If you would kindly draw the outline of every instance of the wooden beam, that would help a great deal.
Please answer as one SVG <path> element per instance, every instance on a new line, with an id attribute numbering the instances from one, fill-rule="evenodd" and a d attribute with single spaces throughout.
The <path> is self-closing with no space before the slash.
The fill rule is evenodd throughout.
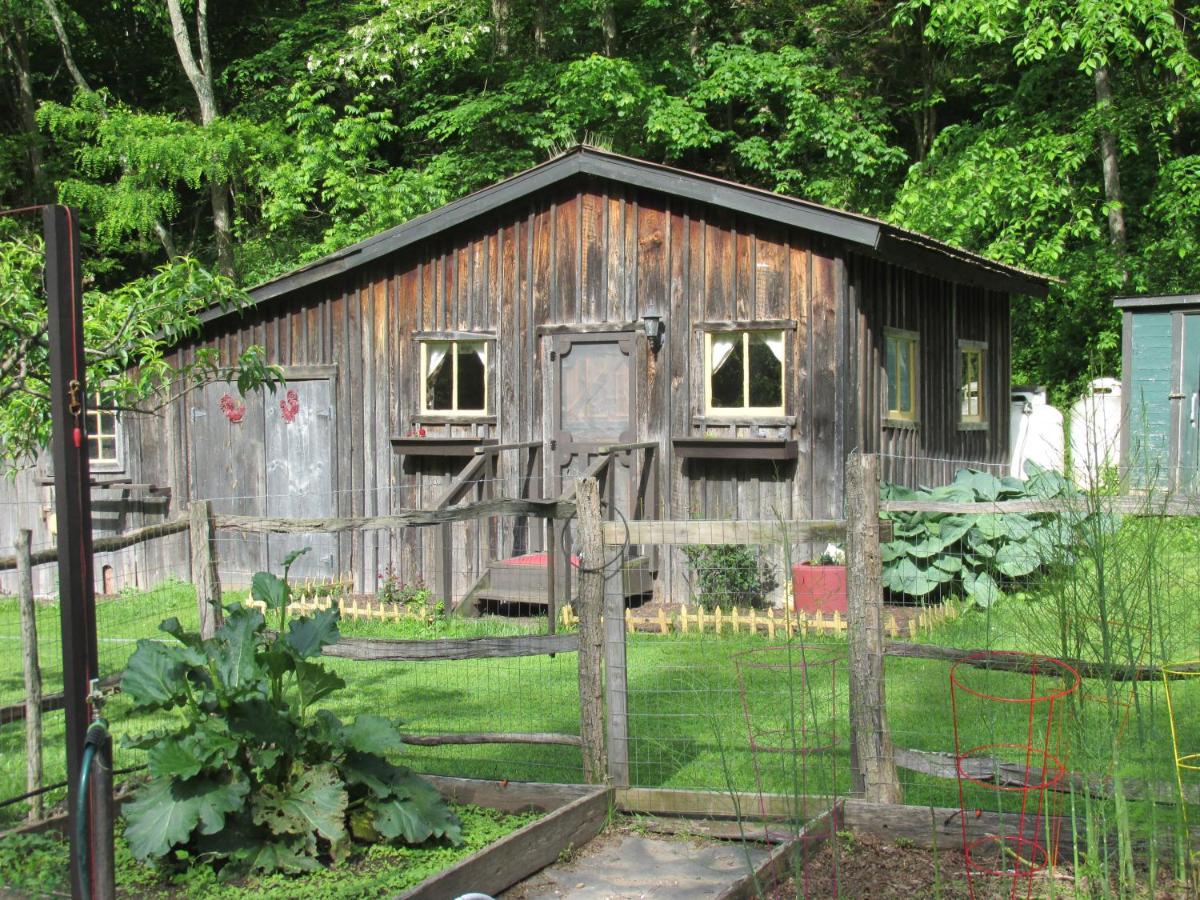
<path id="1" fill-rule="evenodd" d="M 566 805 L 581 798 L 593 796 L 599 791 L 607 796 L 607 790 L 587 785 L 470 779 L 451 776 L 421 775 L 429 782 L 447 799 L 455 803 L 482 806 L 506 812 L 525 812 L 533 810 L 548 812 Z"/>
<path id="2" fill-rule="evenodd" d="M 303 519 L 279 518 L 232 515 L 219 515 L 214 517 L 215 528 L 252 533 L 334 533 L 362 530 L 428 526 L 498 516 L 531 516 L 547 518 L 568 518 L 574 513 L 575 505 L 571 501 L 537 500 L 522 500 L 498 498 L 453 507 L 430 510 L 405 510 L 386 516 Z M 487 456 L 479 456 L 473 462 L 486 461 Z"/>
<path id="3" fill-rule="evenodd" d="M 546 732 L 535 733 L 501 732 L 479 732 L 471 733 L 459 732 L 438 734 L 401 734 L 403 741 L 407 744 L 426 746 L 496 744 L 521 744 L 581 746 L 582 742 L 578 735 Z"/>
<path id="4" fill-rule="evenodd" d="M 584 845 L 599 833 L 607 821 L 609 803 L 608 790 L 600 789 L 569 803 L 434 875 L 400 895 L 401 900 L 435 900 L 463 896 L 499 896 L 503 891 L 557 860 L 562 853 Z"/>
<path id="5" fill-rule="evenodd" d="M 94 539 L 92 543 L 92 553 L 113 552 L 155 538 L 185 531 L 191 526 L 187 517 L 175 520 L 143 527 L 121 535 Z M 58 550 L 56 546 L 31 553 L 30 562 L 34 566 L 54 562 L 58 560 Z M 0 557 L 0 571 L 17 568 L 17 556 L 10 555 Z"/>
<path id="6" fill-rule="evenodd" d="M 846 506 L 849 517 L 846 530 L 847 586 L 848 611 L 847 618 L 849 681 L 849 707 L 853 749 L 856 753 L 854 783 L 866 799 L 883 803 L 900 803 L 901 791 L 892 754 L 893 748 L 886 710 L 883 659 L 882 602 L 882 566 L 878 529 L 879 468 L 876 455 L 855 453 L 848 458 L 846 466 Z"/>
<path id="7" fill-rule="evenodd" d="M 40 669 L 32 573 L 31 554 L 32 530 L 19 529 L 15 550 L 18 561 L 18 587 L 25 697 L 27 792 L 38 791 L 42 786 L 43 765 L 42 752 L 42 678 Z M 30 798 L 29 820 L 36 821 L 43 817 L 43 798 L 39 793 Z"/>
<path id="8" fill-rule="evenodd" d="M 957 764 L 954 754 L 898 748 L 894 751 L 897 766 L 910 771 L 945 779 L 957 779 L 960 767 L 964 776 L 976 781 L 1008 786 L 1023 786 L 1030 783 L 1043 783 L 1045 779 L 1041 768 L 1002 761 L 989 757 L 968 757 Z M 1122 794 L 1126 800 L 1151 799 L 1157 803 L 1174 804 L 1179 800 L 1179 785 L 1172 782 L 1151 782 L 1140 779 L 1121 778 Z M 1066 772 L 1057 783 L 1046 788 L 1061 793 L 1087 793 L 1100 798 L 1111 798 L 1114 794 L 1114 783 L 1111 778 L 1090 777 L 1079 773 Z M 1184 797 L 1188 803 L 1200 803 L 1200 786 L 1184 785 Z"/>
<path id="9" fill-rule="evenodd" d="M 1043 500 L 1021 500 L 970 502 L 933 501 L 923 500 L 889 500 L 880 502 L 880 512 L 891 513 L 914 512 L 927 513 L 964 514 L 1050 513 L 1061 514 L 1071 512 L 1079 513 L 1104 512 L 1153 516 L 1200 516 L 1200 498 L 1170 498 L 1148 495 L 1142 496 L 1094 497 L 1084 496 Z"/>
<path id="10" fill-rule="evenodd" d="M 1000 834 L 1016 835 L 1021 827 L 1020 814 L 1003 814 L 982 810 L 970 809 L 964 819 L 960 809 L 876 803 L 847 797 L 843 802 L 843 825 L 847 830 L 873 835 L 890 842 L 903 839 L 923 848 L 962 849 L 965 835 L 968 841 Z M 1025 837 L 1032 839 L 1036 833 L 1039 844 L 1045 845 L 1047 831 L 1057 836 L 1059 851 L 1070 858 L 1072 829 L 1070 820 L 1064 817 L 1039 817 L 1029 813 L 1025 818 Z"/>
<path id="11" fill-rule="evenodd" d="M 505 658 L 575 652 L 579 649 L 579 635 L 572 633 L 552 635 L 525 635 L 502 637 L 484 637 L 460 639 L 406 640 L 359 638 L 343 638 L 336 643 L 323 648 L 323 656 L 370 661 L 406 661 Z"/>
<path id="12" fill-rule="evenodd" d="M 211 638 L 223 623 L 221 592 L 213 534 L 211 504 L 209 500 L 195 500 L 189 506 L 192 581 L 195 587 L 200 637 Z"/>
<path id="13" fill-rule="evenodd" d="M 829 808 L 834 801 L 833 797 L 749 792 L 742 794 L 726 791 L 704 791 L 658 788 L 631 787 L 615 791 L 616 804 L 622 811 L 633 813 L 743 819 L 789 820 L 795 821 L 809 818 Z"/>
<path id="14" fill-rule="evenodd" d="M 578 633 L 579 647 L 578 668 L 581 728 L 585 780 L 592 784 L 602 782 L 607 776 L 601 667 L 604 644 L 601 615 L 604 603 L 603 545 L 599 485 L 595 477 L 583 477 L 576 482 L 576 499 L 579 515 L 580 560 L 578 574 Z"/>
<path id="15" fill-rule="evenodd" d="M 1004 654 L 989 657 L 989 651 L 980 649 L 975 650 L 954 648 L 937 645 L 887 641 L 884 646 L 884 654 L 889 656 L 923 659 L 952 663 L 962 663 L 977 668 L 1026 674 L 1033 673 L 1029 657 Z M 1070 658 L 1055 658 L 1069 666 L 1083 678 L 1110 678 L 1115 681 L 1157 681 L 1163 679 L 1163 667 L 1150 665 L 1126 666 L 1107 666 L 1101 663 Z M 1174 680 L 1200 674 L 1200 662 L 1168 666 L 1167 678 Z"/>
<path id="16" fill-rule="evenodd" d="M 605 522 L 603 528 L 604 541 L 608 544 L 621 545 L 626 542 L 626 527 L 630 544 L 691 546 L 733 544 L 768 544 L 802 542 L 841 542 L 845 540 L 846 520 L 813 520 L 807 521 L 751 520 L 734 521 L 722 520 L 633 520 L 626 524 L 619 522 Z"/>
<path id="17" fill-rule="evenodd" d="M 718 895 L 718 900 L 745 900 L 763 896 L 782 881 L 801 869 L 837 831 L 842 818 L 840 801 L 807 823 L 792 837 L 773 850 L 766 859 L 751 872 L 746 873 Z"/>
<path id="18" fill-rule="evenodd" d="M 23 720 L 26 715 L 26 701 L 15 703 L 0 707 L 0 726 Z M 64 708 L 64 694 L 60 692 L 49 694 L 43 694 L 39 706 L 43 713 Z M 113 674 L 100 679 L 98 686 L 102 693 L 110 693 L 117 689 L 121 678 L 121 674 Z"/>

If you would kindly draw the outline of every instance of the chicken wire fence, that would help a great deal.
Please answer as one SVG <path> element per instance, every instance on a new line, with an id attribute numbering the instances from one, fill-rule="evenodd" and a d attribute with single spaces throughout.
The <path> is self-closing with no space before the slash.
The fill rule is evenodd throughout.
<path id="1" fill-rule="evenodd" d="M 1199 659 L 1196 589 L 1200 576 L 1200 529 L 1182 497 L 1166 516 L 1156 493 L 1142 509 L 1119 492 L 1121 473 L 1082 491 L 1048 475 L 1020 481 L 964 463 L 881 459 L 883 503 L 974 503 L 967 512 L 889 511 L 893 539 L 882 546 L 885 638 L 904 644 L 984 651 L 1012 650 L 1101 663 L 1102 677 L 1084 678 L 1077 698 L 1064 705 L 1068 769 L 1086 777 L 1143 781 L 1154 796 L 1196 788 L 1173 760 L 1200 750 L 1200 678 L 1173 684 L 1175 737 L 1160 680 L 1123 681 L 1123 669 Z M 775 536 L 689 546 L 629 544 L 612 564 L 628 606 L 625 616 L 629 774 L 632 787 L 735 791 L 752 804 L 756 795 L 845 795 L 853 788 L 846 657 L 846 616 L 832 587 L 798 595 L 796 570 L 841 562 L 828 541 L 791 541 L 780 515 Z M 310 547 L 291 569 L 300 611 L 338 603 L 345 637 L 431 638 L 546 633 L 546 599 L 554 593 L 556 630 L 573 630 L 579 563 L 574 523 L 510 514 L 443 526 L 264 535 L 222 526 L 222 517 L 266 515 L 272 498 L 213 498 L 216 555 L 224 602 L 248 602 L 253 572 L 278 569 L 288 552 Z M 404 732 L 417 736 L 479 731 L 578 734 L 579 708 L 576 655 L 563 653 L 510 658 L 406 662 L 329 661 L 349 686 L 329 703 L 343 718 L 367 711 L 399 718 Z M 955 729 L 964 748 L 990 747 L 997 779 L 1024 761 L 1021 717 L 1000 702 L 953 715 L 947 662 L 889 652 L 885 664 L 888 721 L 904 801 L 957 807 Z M 184 532 L 96 558 L 101 674 L 119 673 L 138 638 L 158 638 L 157 623 L 172 615 L 194 628 L 198 614 L 189 572 L 188 535 Z M 569 745 L 412 746 L 405 752 L 414 768 L 432 773 L 503 779 L 571 782 L 582 780 L 581 751 Z M 46 695 L 61 690 L 61 650 L 52 565 L 36 566 L 38 643 Z M 444 490 L 413 478 L 349 505 L 350 515 L 386 515 L 399 509 L 431 505 Z M 571 483 L 510 476 L 476 481 L 456 503 L 496 497 L 555 497 Z M 0 725 L 0 800 L 25 792 L 24 731 L 18 719 Z M 11 572 L 0 573 L 0 642 L 19 648 L 21 631 Z M 45 783 L 62 780 L 62 713 L 45 714 Z M 24 695 L 19 653 L 4 653 L 0 706 L 19 704 Z M 107 708 L 117 736 L 154 725 L 114 694 Z M 963 802 L 988 811 L 1014 808 L 1010 793 L 973 783 Z M 1014 511 L 996 505 L 1019 500 L 1058 500 L 1063 509 Z M 116 742 L 117 767 L 137 766 L 143 757 Z M 477 617 L 446 616 L 447 608 L 462 603 L 483 613 Z M 5 511 L 16 522 L 42 513 L 32 507 Z M 1179 812 L 1150 806 L 1144 815 L 1166 821 Z M 941 473 L 925 486 L 904 473 Z M 1058 792 L 1051 798 L 1060 812 L 1073 798 Z M 333 495 L 320 500 L 331 510 L 347 508 Z M 21 803 L 0 808 L 9 818 L 22 814 Z M 620 514 L 606 506 L 605 516 L 620 525 Z"/>

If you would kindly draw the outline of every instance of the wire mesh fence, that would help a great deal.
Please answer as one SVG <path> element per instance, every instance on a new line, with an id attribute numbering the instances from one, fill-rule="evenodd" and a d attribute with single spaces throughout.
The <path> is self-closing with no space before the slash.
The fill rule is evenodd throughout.
<path id="1" fill-rule="evenodd" d="M 1061 721 L 1069 751 L 1062 776 L 1041 800 L 1045 810 L 1068 818 L 1083 849 L 1098 854 L 1121 829 L 1167 865 L 1186 857 L 1187 798 L 1200 799 L 1193 771 L 1174 762 L 1200 748 L 1200 678 L 1173 680 L 1169 715 L 1159 666 L 1200 659 L 1200 522 L 1182 494 L 1164 515 L 1162 495 L 1120 493 L 1121 472 L 1084 492 L 1051 473 L 1030 472 L 1025 480 L 937 460 L 945 476 L 937 484 L 883 484 L 880 494 L 893 534 L 882 546 L 887 715 L 904 802 L 944 808 L 947 828 L 964 814 L 1020 811 L 1015 785 L 1033 783 L 1032 766 L 1004 751 L 977 753 L 972 748 L 1024 746 L 1026 721 L 1012 703 L 952 714 L 949 661 L 966 651 L 1017 651 L 1087 663 L 1078 692 L 1063 701 Z M 776 516 L 747 538 L 748 523 L 715 522 L 689 546 L 647 539 L 610 546 L 612 579 L 624 599 L 629 773 L 632 787 L 735 792 L 750 806 L 761 796 L 846 796 L 855 787 L 846 672 L 846 608 L 835 584 L 812 595 L 804 570 L 840 566 L 838 541 L 789 533 L 786 517 Z M 581 566 L 575 523 L 513 513 L 417 528 L 389 525 L 364 530 L 262 533 L 231 527 L 232 516 L 264 516 L 268 498 L 214 498 L 216 556 L 225 602 L 250 602 L 253 572 L 280 568 L 287 552 L 311 547 L 291 569 L 301 613 L 337 603 L 345 637 L 410 639 L 546 633 L 550 598 L 555 599 L 554 628 L 570 631 Z M 349 686 L 327 704 L 344 719 L 367 711 L 397 718 L 412 738 L 475 732 L 577 735 L 580 715 L 577 658 L 573 652 L 508 658 L 407 662 L 336 659 L 328 662 Z M 138 638 L 159 638 L 158 621 L 174 615 L 190 629 L 198 622 L 184 535 L 160 539 L 163 549 L 98 565 L 98 627 L 102 673 L 119 672 Z M 487 778 L 570 782 L 582 780 L 581 749 L 568 744 L 411 745 L 407 760 L 420 771 Z M 38 591 L 37 620 L 46 694 L 61 689 L 60 627 L 53 591 Z M 456 504 L 501 497 L 552 498 L 571 483 L 509 476 L 478 479 Z M 24 792 L 24 745 L 21 725 L 0 724 L 0 799 Z M 443 495 L 411 481 L 381 493 L 355 514 L 384 516 Z M 45 737 L 47 783 L 61 779 L 61 713 L 48 712 Z M 0 707 L 24 697 L 19 653 L 4 654 Z M 117 734 L 154 726 L 154 717 L 134 715 L 118 693 L 108 704 Z M 0 642 L 21 646 L 16 601 L 0 598 Z M 960 798 L 956 727 L 973 775 Z M 117 744 L 117 767 L 137 765 L 144 757 Z M 996 673 L 996 679 L 1026 689 L 1028 675 Z M 902 462 L 882 460 L 883 471 L 902 472 Z"/>

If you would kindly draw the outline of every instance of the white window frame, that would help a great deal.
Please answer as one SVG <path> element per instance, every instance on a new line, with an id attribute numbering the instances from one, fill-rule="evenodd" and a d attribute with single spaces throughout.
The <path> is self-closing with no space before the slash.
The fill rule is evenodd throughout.
<path id="1" fill-rule="evenodd" d="M 986 342 L 960 339 L 958 343 L 959 351 L 958 367 L 959 395 L 959 420 L 960 428 L 968 429 L 986 427 L 988 420 L 990 398 L 988 397 L 986 389 L 987 355 L 988 346 Z M 967 386 L 962 379 L 964 360 L 968 354 L 978 355 L 979 361 L 977 389 L 978 398 L 978 412 L 974 414 L 964 413 L 963 408 L 967 399 L 966 394 Z"/>
<path id="2" fill-rule="evenodd" d="M 704 334 L 703 374 L 704 386 L 704 407 L 705 415 L 712 418 L 778 417 L 784 415 L 787 403 L 788 351 L 788 328 L 779 326 L 763 327 L 746 326 L 723 329 L 706 329 Z M 780 335 L 784 349 L 784 359 L 780 361 L 780 405 L 772 407 L 758 407 L 746 405 L 739 407 L 714 407 L 712 403 L 712 345 L 714 337 L 740 334 L 742 340 L 743 362 L 742 396 L 744 405 L 749 403 L 750 366 L 749 351 L 750 336 L 757 333 L 776 333 Z"/>
<path id="3" fill-rule="evenodd" d="M 89 448 L 89 467 L 97 470 L 114 471 L 123 470 L 124 466 L 122 461 L 123 439 L 121 418 L 117 411 L 103 405 L 100 394 L 95 392 L 90 399 L 86 412 L 86 431 Z M 111 438 L 113 450 L 111 456 L 91 457 L 91 447 L 94 443 L 99 450 L 103 448 L 103 440 Z M 112 429 L 106 431 L 103 426 L 106 419 L 112 422 Z"/>
<path id="4" fill-rule="evenodd" d="M 487 417 L 490 406 L 491 358 L 491 340 L 486 337 L 478 337 L 431 337 L 419 339 L 420 351 L 420 379 L 419 384 L 421 415 L 469 418 Z M 474 344 L 483 346 L 484 386 L 484 404 L 482 409 L 458 410 L 458 348 L 460 344 Z M 452 382 L 451 391 L 453 407 L 449 409 L 430 408 L 428 404 L 428 352 L 431 344 L 449 344 L 447 363 L 452 366 Z"/>
<path id="5" fill-rule="evenodd" d="M 884 386 L 883 397 L 884 403 L 888 404 L 892 374 L 887 368 L 887 344 L 894 341 L 901 346 L 909 345 L 909 397 L 911 409 L 907 411 L 897 408 L 893 409 L 889 404 L 884 410 L 884 423 L 908 427 L 916 426 L 920 421 L 920 378 L 921 374 L 920 357 L 920 332 L 888 327 L 884 329 L 885 336 L 884 359 Z"/>

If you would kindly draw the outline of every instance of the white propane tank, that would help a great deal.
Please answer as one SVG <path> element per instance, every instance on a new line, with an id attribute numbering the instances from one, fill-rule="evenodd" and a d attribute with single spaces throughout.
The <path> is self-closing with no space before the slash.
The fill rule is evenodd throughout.
<path id="1" fill-rule="evenodd" d="M 1011 392 L 1010 431 L 1010 475 L 1022 479 L 1026 479 L 1025 462 L 1030 460 L 1042 468 L 1055 471 L 1061 474 L 1064 470 L 1064 434 L 1062 413 L 1048 404 L 1046 390 L 1040 387 L 1015 387 Z"/>
<path id="2" fill-rule="evenodd" d="M 1093 487 L 1105 469 L 1117 465 L 1120 457 L 1122 414 L 1121 381 L 1114 378 L 1098 378 L 1091 382 L 1087 393 L 1072 406 L 1070 416 L 1070 440 L 1073 477 L 1077 486 L 1085 489 Z"/>

